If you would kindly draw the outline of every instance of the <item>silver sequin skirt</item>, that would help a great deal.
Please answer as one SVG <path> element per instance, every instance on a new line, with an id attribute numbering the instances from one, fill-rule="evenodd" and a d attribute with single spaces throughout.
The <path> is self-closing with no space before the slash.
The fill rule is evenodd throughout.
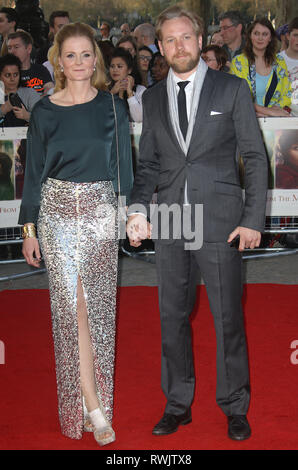
<path id="1" fill-rule="evenodd" d="M 94 372 L 98 398 L 108 420 L 112 423 L 113 405 L 113 390 L 115 331 L 115 319 L 117 276 L 118 246 L 116 220 L 117 202 L 111 181 L 104 181 L 88 183 L 75 183 L 48 178 L 42 187 L 40 211 L 38 221 L 38 235 L 43 257 L 48 271 L 56 370 L 59 416 L 62 433 L 70 438 L 81 439 L 83 430 L 84 414 L 80 383 L 80 372 L 77 313 L 77 283 L 80 276 L 86 303 L 91 341 L 93 346 Z"/>

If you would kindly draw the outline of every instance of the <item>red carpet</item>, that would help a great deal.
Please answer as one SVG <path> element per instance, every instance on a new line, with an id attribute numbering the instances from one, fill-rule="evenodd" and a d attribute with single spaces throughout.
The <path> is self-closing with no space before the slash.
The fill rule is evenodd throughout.
<path id="1" fill-rule="evenodd" d="M 173 450 L 212 449 L 298 449 L 298 407 L 297 400 L 298 378 L 298 366 L 291 363 L 291 342 L 298 339 L 297 316 L 297 298 L 298 286 L 270 285 L 248 285 L 245 289 L 244 303 L 251 373 L 252 399 L 248 417 L 252 427 L 252 439 L 238 443 L 226 438 L 226 419 L 215 402 L 215 334 L 204 287 L 199 287 L 200 307 L 193 319 L 194 346 L 197 381 L 195 401 L 192 408 L 193 423 L 179 429 L 178 433 L 165 437 L 155 437 L 151 435 L 152 426 L 159 420 L 163 412 L 165 401 L 160 388 L 160 336 L 157 289 L 150 287 L 126 287 L 120 289 L 118 321 L 114 425 L 117 441 L 103 449 L 109 451 L 120 449 Z M 0 293 L 0 339 L 5 345 L 5 364 L 0 366 L 0 449 L 100 449 L 94 442 L 92 434 L 85 433 L 82 440 L 74 441 L 60 435 L 58 420 L 48 291 L 32 290 L 18 291 L 4 291 Z"/>

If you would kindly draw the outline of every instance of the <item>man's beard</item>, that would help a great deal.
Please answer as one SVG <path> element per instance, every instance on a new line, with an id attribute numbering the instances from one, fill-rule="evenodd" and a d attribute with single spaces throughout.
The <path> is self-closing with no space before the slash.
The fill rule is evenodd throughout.
<path id="1" fill-rule="evenodd" d="M 172 60 L 172 62 L 168 61 L 169 66 L 173 69 L 174 72 L 179 73 L 186 73 L 191 71 L 196 68 L 197 64 L 199 63 L 200 57 L 200 51 L 199 51 L 196 57 L 193 57 L 188 53 L 185 55 L 189 57 L 187 61 L 180 62 L 175 60 L 176 59 L 175 55 Z"/>

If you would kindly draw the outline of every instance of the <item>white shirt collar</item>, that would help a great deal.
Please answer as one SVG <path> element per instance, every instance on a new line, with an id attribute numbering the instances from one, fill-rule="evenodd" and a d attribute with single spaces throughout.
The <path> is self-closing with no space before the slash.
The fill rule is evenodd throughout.
<path id="1" fill-rule="evenodd" d="M 183 80 L 174 73 L 176 72 L 174 72 L 173 76 L 176 86 L 178 83 L 179 82 L 188 80 L 192 86 L 197 70 L 197 67 L 195 70 L 187 79 Z"/>

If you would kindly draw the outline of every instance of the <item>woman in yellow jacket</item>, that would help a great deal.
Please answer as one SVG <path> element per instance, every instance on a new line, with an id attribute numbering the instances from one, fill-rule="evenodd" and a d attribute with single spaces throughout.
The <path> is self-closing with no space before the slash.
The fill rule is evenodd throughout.
<path id="1" fill-rule="evenodd" d="M 246 44 L 242 53 L 234 58 L 231 65 L 230 73 L 246 80 L 250 88 L 255 105 L 255 109 L 258 117 L 275 116 L 281 116 L 289 117 L 291 98 L 291 86 L 285 61 L 277 52 L 278 46 L 276 34 L 271 22 L 264 17 L 253 22 L 248 29 Z"/>

